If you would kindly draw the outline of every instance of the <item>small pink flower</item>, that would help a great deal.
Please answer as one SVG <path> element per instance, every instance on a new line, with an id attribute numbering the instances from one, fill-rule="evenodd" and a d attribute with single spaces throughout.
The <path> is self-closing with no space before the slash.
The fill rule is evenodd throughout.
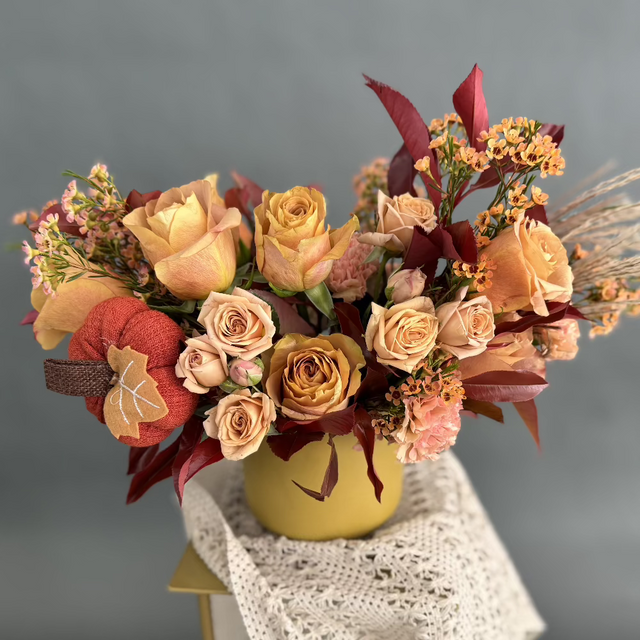
<path id="1" fill-rule="evenodd" d="M 447 404 L 440 396 L 430 396 L 426 397 L 410 397 L 404 400 L 405 408 L 405 416 L 402 428 L 393 434 L 400 445 L 397 456 L 402 463 L 413 463 L 425 460 L 437 460 L 440 453 L 451 447 L 455 442 L 461 425 L 460 412 L 462 406 L 461 402 Z"/>
<path id="2" fill-rule="evenodd" d="M 333 263 L 332 269 L 326 282 L 334 297 L 340 298 L 349 303 L 362 298 L 366 292 L 367 279 L 376 272 L 378 267 L 377 263 L 364 263 L 372 250 L 371 246 L 358 243 L 358 234 L 354 234 L 344 255 L 338 260 Z"/>

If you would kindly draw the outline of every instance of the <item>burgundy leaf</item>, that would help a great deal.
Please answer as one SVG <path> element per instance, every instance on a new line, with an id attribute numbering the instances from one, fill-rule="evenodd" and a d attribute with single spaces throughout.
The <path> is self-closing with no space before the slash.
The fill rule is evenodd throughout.
<path id="1" fill-rule="evenodd" d="M 179 450 L 179 438 L 165 449 L 156 455 L 146 467 L 133 475 L 129 491 L 127 497 L 127 504 L 131 504 L 139 499 L 153 486 L 163 480 L 171 476 L 171 470 L 173 462 Z"/>
<path id="2" fill-rule="evenodd" d="M 367 368 L 367 372 L 355 396 L 356 400 L 364 400 L 383 396 L 388 391 L 389 383 L 385 374 L 368 366 Z M 390 369 L 389 373 L 393 373 Z M 384 365 L 378 365 L 382 367 Z"/>
<path id="3" fill-rule="evenodd" d="M 431 137 L 427 126 L 412 103 L 404 96 L 390 87 L 365 75 L 366 85 L 374 91 L 381 101 L 397 128 L 412 157 L 415 162 L 425 157 L 429 157 L 431 170 L 436 185 L 440 188 L 441 184 L 438 159 L 433 150 L 429 148 Z M 426 186 L 436 211 L 439 211 L 442 198 L 440 192 L 432 185 L 432 181 L 425 174 L 421 173 L 421 177 Z"/>
<path id="4" fill-rule="evenodd" d="M 416 196 L 416 192 L 413 185 L 417 171 L 414 166 L 414 161 L 405 143 L 391 160 L 387 177 L 389 197 L 399 196 L 406 193 Z"/>
<path id="5" fill-rule="evenodd" d="M 539 450 L 541 449 L 539 436 L 538 415 L 537 409 L 534 399 L 521 402 L 514 402 L 513 404 L 532 436 Z"/>
<path id="6" fill-rule="evenodd" d="M 473 147 L 480 151 L 486 149 L 486 142 L 477 141 L 481 132 L 489 130 L 489 116 L 482 86 L 483 73 L 476 64 L 469 75 L 461 84 L 453 95 L 453 105 L 465 128 L 469 141 L 469 146 Z"/>
<path id="7" fill-rule="evenodd" d="M 35 310 L 33 310 L 27 313 L 27 314 L 20 323 L 21 326 L 30 325 L 34 324 L 34 323 L 37 318 L 39 314 L 39 312 Z"/>
<path id="8" fill-rule="evenodd" d="M 273 453 L 282 460 L 287 461 L 295 454 L 311 442 L 320 441 L 324 438 L 325 434 L 322 432 L 308 432 L 301 429 L 293 429 L 280 435 L 268 436 L 267 443 Z"/>
<path id="9" fill-rule="evenodd" d="M 174 489 L 181 505 L 182 499 L 184 487 L 184 479 L 188 470 L 191 457 L 195 449 L 202 439 L 204 431 L 203 426 L 203 419 L 194 415 L 186 423 L 179 438 L 179 448 L 178 453 L 172 465 L 172 472 L 174 484 Z"/>
<path id="10" fill-rule="evenodd" d="M 495 333 L 496 336 L 506 333 L 520 333 L 534 326 L 551 324 L 567 317 L 587 320 L 580 311 L 572 307 L 570 303 L 552 302 L 547 302 L 547 307 L 549 311 L 549 316 L 541 316 L 533 312 L 528 312 L 519 319 L 511 322 L 502 322 L 496 326 Z"/>
<path id="11" fill-rule="evenodd" d="M 478 257 L 478 252 L 475 235 L 473 229 L 468 221 L 464 220 L 448 226 L 446 229 L 452 239 L 454 247 L 457 253 L 464 262 L 469 264 L 473 264 L 477 263 Z"/>
<path id="12" fill-rule="evenodd" d="M 250 292 L 265 301 L 273 307 L 278 316 L 280 326 L 279 331 L 281 335 L 292 333 L 297 333 L 312 337 L 316 333 L 311 325 L 304 320 L 298 313 L 294 306 L 286 300 L 269 291 L 255 289 L 251 289 Z"/>
<path id="13" fill-rule="evenodd" d="M 435 235 L 433 238 L 420 227 L 414 227 L 411 243 L 405 257 L 403 268 L 408 269 L 421 269 L 425 274 L 427 278 L 426 285 L 430 284 L 435 277 L 439 259 L 443 257 L 442 247 L 436 241 Z"/>
<path id="14" fill-rule="evenodd" d="M 464 380 L 463 384 L 467 398 L 473 400 L 479 400 L 489 402 L 524 402 L 532 399 L 544 390 L 548 385 L 545 379 L 534 373 L 527 371 L 517 371 L 493 371 L 481 374 Z"/>
<path id="15" fill-rule="evenodd" d="M 132 190 L 127 197 L 125 203 L 125 209 L 129 212 L 137 208 L 143 207 L 152 200 L 159 198 L 162 193 L 161 191 L 156 191 L 145 193 L 143 194 L 136 190 Z"/>
<path id="16" fill-rule="evenodd" d="M 376 499 L 381 503 L 381 496 L 384 486 L 377 474 L 374 467 L 373 456 L 376 437 L 372 422 L 371 417 L 365 409 L 360 407 L 356 412 L 356 418 L 353 432 L 362 447 L 367 464 L 367 475 L 374 488 Z"/>
<path id="17" fill-rule="evenodd" d="M 501 408 L 490 402 L 470 399 L 468 398 L 463 401 L 463 408 L 477 415 L 482 415 L 500 423 L 504 424 L 504 416 Z"/>
<path id="18" fill-rule="evenodd" d="M 332 435 L 346 435 L 352 431 L 354 423 L 354 417 L 355 405 L 352 405 L 340 411 L 328 413 L 316 420 L 300 421 L 283 419 L 279 421 L 277 428 L 280 433 L 284 433 L 299 426 L 303 431 L 310 432 L 317 432 L 326 433 Z"/>
<path id="19" fill-rule="evenodd" d="M 180 473 L 180 483 L 183 489 L 187 482 L 199 472 L 206 467 L 223 459 L 220 441 L 214 438 L 206 438 L 197 445 L 190 458 L 183 466 Z"/>
<path id="20" fill-rule="evenodd" d="M 68 222 L 66 217 L 67 215 L 61 204 L 56 203 L 45 209 L 37 219 L 29 224 L 29 230 L 34 233 L 38 230 L 40 223 L 46 219 L 49 214 L 57 214 L 59 218 L 58 225 L 60 231 L 68 235 L 77 236 L 81 235 L 79 225 L 75 222 Z"/>
<path id="21" fill-rule="evenodd" d="M 231 175 L 237 186 L 247 192 L 247 202 L 254 208 L 261 204 L 262 198 L 262 194 L 264 190 L 251 180 L 241 175 L 236 172 L 232 171 Z"/>
<path id="22" fill-rule="evenodd" d="M 253 218 L 249 206 L 249 195 L 248 191 L 239 187 L 234 187 L 227 190 L 224 197 L 225 205 L 226 208 L 237 208 L 243 216 L 253 223 Z"/>
<path id="23" fill-rule="evenodd" d="M 539 128 L 538 133 L 543 136 L 549 135 L 556 144 L 560 145 L 563 139 L 564 135 L 564 125 L 544 124 Z"/>
<path id="24" fill-rule="evenodd" d="M 149 465 L 155 456 L 159 449 L 159 443 L 148 447 L 130 447 L 129 456 L 129 463 L 127 473 L 127 475 L 133 475 L 143 470 L 148 465 Z"/>
<path id="25" fill-rule="evenodd" d="M 319 492 L 306 488 L 294 481 L 292 482 L 308 495 L 319 501 L 323 502 L 325 498 L 330 496 L 338 481 L 338 463 L 337 454 L 334 441 L 332 436 L 329 436 L 328 443 L 331 449 L 329 461 L 322 485 L 321 489 Z"/>
<path id="26" fill-rule="evenodd" d="M 535 205 L 535 206 L 525 211 L 526 217 L 536 220 L 543 223 L 543 224 L 548 225 L 548 221 L 545 207 L 542 205 Z"/>
<path id="27" fill-rule="evenodd" d="M 489 188 L 497 185 L 501 182 L 499 173 L 494 166 L 490 166 L 484 171 L 483 171 L 479 178 L 457 201 L 457 203 L 461 202 L 466 197 L 478 189 Z M 503 159 L 500 164 L 500 169 L 503 176 L 514 171 L 515 167 L 514 163 L 508 159 Z"/>
<path id="28" fill-rule="evenodd" d="M 334 303 L 334 307 L 340 326 L 341 333 L 353 339 L 364 352 L 366 348 L 364 336 L 364 330 L 358 309 L 354 305 L 343 302 Z"/>

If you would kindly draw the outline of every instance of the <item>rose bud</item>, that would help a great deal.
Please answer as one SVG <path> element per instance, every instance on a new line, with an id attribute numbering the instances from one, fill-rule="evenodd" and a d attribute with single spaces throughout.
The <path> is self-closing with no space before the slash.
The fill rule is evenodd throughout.
<path id="1" fill-rule="evenodd" d="M 391 299 L 393 303 L 398 304 L 419 296 L 422 294 L 426 281 L 426 275 L 419 269 L 403 269 L 395 273 L 389 278 L 386 291 L 387 297 Z"/>
<path id="2" fill-rule="evenodd" d="M 229 368 L 230 378 L 237 384 L 243 387 L 256 386 L 262 379 L 263 375 L 264 365 L 260 359 L 256 358 L 253 362 L 240 359 L 235 359 L 231 361 Z"/>

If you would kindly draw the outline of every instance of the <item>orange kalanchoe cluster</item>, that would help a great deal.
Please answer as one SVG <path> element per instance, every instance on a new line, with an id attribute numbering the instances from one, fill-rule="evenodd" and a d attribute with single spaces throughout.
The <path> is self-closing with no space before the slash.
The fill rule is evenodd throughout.
<path id="1" fill-rule="evenodd" d="M 496 269 L 496 264 L 485 255 L 481 255 L 476 264 L 469 264 L 459 261 L 455 261 L 452 266 L 453 273 L 461 278 L 472 279 L 471 289 L 478 292 L 482 292 L 492 286 L 491 279 L 493 275 L 493 270 Z"/>

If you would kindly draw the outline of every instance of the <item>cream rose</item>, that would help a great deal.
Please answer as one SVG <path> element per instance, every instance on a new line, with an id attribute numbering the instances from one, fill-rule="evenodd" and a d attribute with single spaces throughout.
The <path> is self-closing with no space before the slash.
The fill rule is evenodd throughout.
<path id="1" fill-rule="evenodd" d="M 236 265 L 236 240 L 241 222 L 241 213 L 236 209 L 225 209 L 212 179 L 195 181 L 180 188 L 173 188 L 128 214 L 123 220 L 124 225 L 136 236 L 146 257 L 153 266 L 158 278 L 173 294 L 182 299 L 200 299 L 206 297 L 210 291 L 222 291 L 228 288 L 235 277 Z"/>
<path id="2" fill-rule="evenodd" d="M 240 288 L 235 288 L 232 294 L 210 293 L 203 306 L 197 321 L 206 328 L 208 338 L 217 350 L 232 357 L 239 357 L 245 360 L 251 360 L 271 347 L 276 330 L 272 318 L 271 306 L 255 295 Z"/>
<path id="3" fill-rule="evenodd" d="M 361 243 L 380 246 L 397 253 L 404 253 L 410 246 L 415 226 L 419 226 L 427 232 L 432 231 L 437 225 L 437 219 L 433 203 L 429 199 L 414 197 L 407 193 L 393 198 L 388 197 L 382 191 L 378 191 L 378 221 L 376 231 L 362 234 L 359 239 Z"/>
<path id="4" fill-rule="evenodd" d="M 485 292 L 496 314 L 504 312 L 520 310 L 532 310 L 539 315 L 547 316 L 549 312 L 545 301 L 567 302 L 571 299 L 573 278 L 566 251 L 562 243 L 547 225 L 521 216 L 512 226 L 500 232 L 483 251 L 483 256 L 493 261 L 495 266 L 491 280 L 493 286 Z"/>
<path id="5" fill-rule="evenodd" d="M 436 311 L 439 324 L 438 342 L 440 347 L 460 359 L 476 356 L 486 350 L 487 344 L 494 336 L 495 325 L 491 304 L 486 296 L 482 295 L 469 300 L 464 300 L 469 287 L 463 287 L 456 292 L 455 300 L 440 306 Z"/>
<path id="6" fill-rule="evenodd" d="M 204 423 L 204 429 L 209 436 L 220 441 L 222 453 L 225 458 L 236 461 L 256 452 L 268 432 L 271 425 L 276 419 L 276 409 L 272 400 L 263 393 L 257 392 L 252 394 L 247 388 L 221 398 L 217 406 L 206 412 L 207 418 Z"/>
<path id="7" fill-rule="evenodd" d="M 371 316 L 366 329 L 365 338 L 367 348 L 375 353 L 379 362 L 411 373 L 420 361 L 427 357 L 435 345 L 438 332 L 438 324 L 433 303 L 429 298 L 420 296 L 387 309 L 373 303 Z"/>
<path id="8" fill-rule="evenodd" d="M 175 368 L 176 377 L 185 378 L 183 386 L 193 393 L 205 394 L 213 387 L 219 386 L 226 380 L 228 373 L 226 356 L 221 357 L 219 352 L 213 345 L 208 337 L 198 335 L 186 340 L 186 348 L 180 355 Z"/>
<path id="9" fill-rule="evenodd" d="M 354 217 L 341 228 L 332 231 L 326 226 L 326 207 L 324 197 L 318 190 L 305 187 L 296 187 L 284 193 L 263 192 L 262 202 L 254 211 L 256 227 L 255 233 L 256 259 L 259 270 L 269 282 L 280 289 L 299 292 L 311 289 L 322 283 L 330 274 L 334 260 L 341 258 L 347 250 L 352 234 L 359 229 L 359 221 Z"/>
<path id="10" fill-rule="evenodd" d="M 314 420 L 326 414 L 344 409 L 348 406 L 349 400 L 357 391 L 361 382 L 361 368 L 365 366 L 365 360 L 361 350 L 354 340 L 341 334 L 311 338 L 298 334 L 288 334 L 276 344 L 269 366 L 265 389 L 269 395 L 284 414 L 296 420 Z"/>

